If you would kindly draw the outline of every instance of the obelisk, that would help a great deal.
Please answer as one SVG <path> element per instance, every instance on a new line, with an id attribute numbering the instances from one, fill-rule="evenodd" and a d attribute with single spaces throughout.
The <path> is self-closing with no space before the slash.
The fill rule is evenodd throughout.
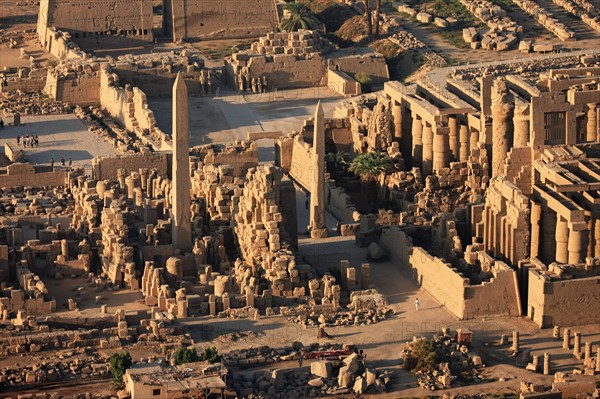
<path id="1" fill-rule="evenodd" d="M 192 241 L 191 218 L 191 198 L 190 193 L 191 187 L 189 153 L 188 105 L 188 93 L 186 85 L 180 72 L 175 81 L 173 88 L 173 123 L 172 128 L 173 150 L 172 175 L 173 181 L 171 193 L 172 193 L 172 213 L 173 217 L 172 234 L 172 242 L 175 248 L 180 250 L 182 254 L 191 251 L 193 247 Z"/>
<path id="2" fill-rule="evenodd" d="M 312 153 L 313 163 L 313 171 L 310 204 L 310 223 L 309 228 L 312 238 L 322 238 L 327 237 L 327 229 L 325 221 L 325 183 L 324 179 L 325 171 L 325 122 L 324 113 L 320 102 L 319 101 L 314 118 L 314 127 Z"/>

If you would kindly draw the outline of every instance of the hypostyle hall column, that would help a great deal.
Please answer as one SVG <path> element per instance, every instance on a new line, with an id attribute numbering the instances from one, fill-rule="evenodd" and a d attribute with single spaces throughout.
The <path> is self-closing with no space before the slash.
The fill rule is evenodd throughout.
<path id="1" fill-rule="evenodd" d="M 511 145 L 512 145 L 514 100 L 513 96 L 509 91 L 504 80 L 500 78 L 495 80 L 492 92 L 492 177 L 497 176 L 502 176 L 504 173 L 504 167 L 507 155 Z"/>
<path id="2" fill-rule="evenodd" d="M 587 116 L 587 133 L 586 140 L 589 142 L 596 141 L 598 137 L 598 123 L 596 107 L 598 105 L 594 103 L 589 103 L 591 104 L 587 104 L 588 109 Z"/>
<path id="3" fill-rule="evenodd" d="M 442 168 L 450 166 L 449 165 L 451 153 L 450 148 L 450 143 L 451 139 L 448 134 L 436 132 L 433 139 L 433 170 L 437 172 Z"/>
<path id="4" fill-rule="evenodd" d="M 579 225 L 572 225 L 569 230 L 568 251 L 568 259 L 569 263 L 574 264 L 584 261 L 587 254 L 587 229 L 581 229 Z"/>
<path id="5" fill-rule="evenodd" d="M 477 147 L 479 139 L 479 132 L 478 132 L 475 130 L 473 128 L 469 134 L 470 141 L 469 146 L 469 156 L 472 150 L 473 151 Z"/>
<path id="6" fill-rule="evenodd" d="M 422 137 L 423 131 L 423 122 L 421 118 L 417 115 L 413 113 L 412 122 L 412 137 L 413 135 L 412 149 L 413 165 L 421 165 L 422 161 L 423 147 Z"/>
<path id="7" fill-rule="evenodd" d="M 542 212 L 542 207 L 540 203 L 531 202 L 531 216 L 530 214 L 531 229 L 530 258 L 537 257 L 540 249 L 540 224 Z"/>
<path id="8" fill-rule="evenodd" d="M 423 142 L 423 177 L 427 176 L 432 174 L 433 166 L 433 133 L 432 126 L 425 122 L 423 129 L 423 134 L 422 138 Z"/>
<path id="9" fill-rule="evenodd" d="M 459 155 L 459 159 L 461 162 L 465 162 L 468 160 L 469 148 L 469 144 L 468 129 L 466 125 L 461 124 L 460 127 L 460 140 Z"/>
<path id="10" fill-rule="evenodd" d="M 513 147 L 526 147 L 529 139 L 530 123 L 529 104 L 521 104 L 515 108 L 514 123 L 514 140 Z"/>
<path id="11" fill-rule="evenodd" d="M 596 257 L 600 257 L 600 219 L 595 219 L 594 222 L 594 256 Z"/>
<path id="12" fill-rule="evenodd" d="M 455 161 L 458 161 L 459 157 L 459 127 L 457 117 L 453 115 L 449 117 L 449 123 L 448 121 L 449 131 L 449 147 Z"/>
<path id="13" fill-rule="evenodd" d="M 557 215 L 556 231 L 555 235 L 556 245 L 556 251 L 555 260 L 560 263 L 568 263 L 569 258 L 568 247 L 569 232 L 567 220 L 559 215 Z"/>

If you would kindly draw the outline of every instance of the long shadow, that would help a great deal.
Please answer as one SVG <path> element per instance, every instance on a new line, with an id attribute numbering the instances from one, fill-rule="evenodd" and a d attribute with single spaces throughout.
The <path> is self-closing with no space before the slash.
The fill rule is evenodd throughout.
<path id="1" fill-rule="evenodd" d="M 65 165 L 68 165 L 69 159 L 76 161 L 90 160 L 94 157 L 88 151 L 82 150 L 74 150 L 58 149 L 56 150 L 49 150 L 38 152 L 26 154 L 26 158 L 35 162 L 51 163 L 50 162 L 53 157 L 56 165 L 60 165 L 60 159 L 64 158 L 66 162 Z"/>
<path id="2" fill-rule="evenodd" d="M 36 134 L 41 137 L 53 134 L 75 132 L 89 133 L 86 129 L 85 125 L 77 119 L 58 119 L 60 120 L 36 121 L 30 121 L 23 125 L 22 129 L 25 130 L 20 134 Z M 28 132 L 27 130 L 30 130 L 34 132 Z"/>

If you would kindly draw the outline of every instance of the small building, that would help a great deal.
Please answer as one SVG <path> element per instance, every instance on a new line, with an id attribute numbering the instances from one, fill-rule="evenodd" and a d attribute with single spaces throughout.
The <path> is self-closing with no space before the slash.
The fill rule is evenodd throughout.
<path id="1" fill-rule="evenodd" d="M 163 366 L 156 364 L 137 364 L 126 371 L 124 380 L 126 389 L 132 399 L 169 399 L 193 397 L 203 394 L 207 398 L 222 396 L 226 388 L 225 378 L 228 370 L 220 364 L 212 365 L 207 362 L 195 362 L 177 366 Z"/>

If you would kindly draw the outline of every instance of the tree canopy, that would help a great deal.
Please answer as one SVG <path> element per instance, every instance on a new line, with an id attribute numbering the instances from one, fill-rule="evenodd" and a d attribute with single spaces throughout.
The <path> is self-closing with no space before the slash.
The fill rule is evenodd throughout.
<path id="1" fill-rule="evenodd" d="M 371 182 L 376 180 L 383 173 L 387 172 L 390 168 L 392 163 L 387 154 L 379 152 L 375 152 L 373 153 L 367 153 L 357 156 L 350 164 L 349 170 L 358 176 L 364 182 Z"/>
<path id="2" fill-rule="evenodd" d="M 293 2 L 285 4 L 284 9 L 289 12 L 289 16 L 281 21 L 281 28 L 289 32 L 296 31 L 300 29 L 312 29 L 320 23 L 304 3 Z"/>
<path id="3" fill-rule="evenodd" d="M 118 385 L 122 384 L 124 375 L 126 370 L 132 365 L 132 359 L 130 353 L 126 351 L 127 352 L 117 353 L 113 354 L 110 358 L 109 361 L 111 372 L 113 376 L 113 383 L 116 383 Z"/>

